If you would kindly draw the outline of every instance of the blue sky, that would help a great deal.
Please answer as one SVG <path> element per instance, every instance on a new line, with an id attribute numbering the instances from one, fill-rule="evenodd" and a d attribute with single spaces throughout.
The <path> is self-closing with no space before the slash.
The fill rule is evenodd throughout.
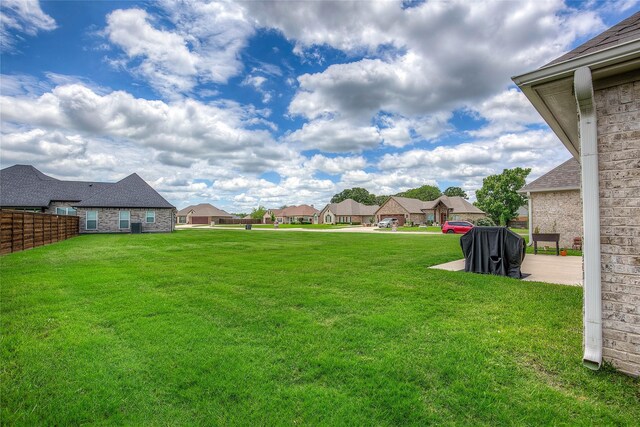
<path id="1" fill-rule="evenodd" d="M 44 2 L 4 0 L 1 7 L 1 167 L 28 163 L 57 178 L 115 181 L 135 171 L 179 208 L 204 201 L 234 212 L 248 212 L 253 207 L 306 203 L 322 206 L 341 189 L 360 186 L 376 194 L 391 194 L 421 185 L 460 186 L 472 195 L 486 176 L 514 166 L 531 167 L 533 179 L 570 157 L 509 78 L 539 67 L 639 10 L 637 1 L 601 2 L 524 1 L 350 2 L 107 2 L 58 1 Z"/>

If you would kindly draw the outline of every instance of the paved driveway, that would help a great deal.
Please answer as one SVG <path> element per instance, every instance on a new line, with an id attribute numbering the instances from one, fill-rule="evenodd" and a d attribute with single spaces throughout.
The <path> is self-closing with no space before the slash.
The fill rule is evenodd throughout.
<path id="1" fill-rule="evenodd" d="M 531 275 L 521 280 L 577 286 L 583 286 L 582 267 L 582 256 L 568 256 L 540 255 L 526 254 L 524 261 L 521 267 L 522 273 Z M 430 268 L 452 271 L 464 271 L 464 259 L 462 259 L 431 267 Z M 463 273 L 466 274 L 475 274 L 473 273 Z"/>

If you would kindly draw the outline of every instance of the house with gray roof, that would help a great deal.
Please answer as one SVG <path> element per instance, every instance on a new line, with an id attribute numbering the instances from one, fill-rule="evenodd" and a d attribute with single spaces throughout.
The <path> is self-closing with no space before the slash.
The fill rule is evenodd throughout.
<path id="1" fill-rule="evenodd" d="M 459 196 L 450 196 L 443 195 L 433 201 L 426 202 L 422 210 L 426 216 L 426 220 L 435 223 L 444 224 L 444 222 L 449 220 L 458 221 L 465 221 L 474 222 L 479 219 L 486 217 L 486 213 L 469 202 L 465 199 Z"/>
<path id="2" fill-rule="evenodd" d="M 472 222 L 487 215 L 485 213 L 462 197 L 443 195 L 432 201 L 424 201 L 417 199 L 395 196 L 391 196 L 375 213 L 378 222 L 386 218 L 396 218 L 400 226 L 406 223 L 422 224 L 428 221 L 438 224 L 442 224 L 446 221 L 451 220 L 460 220 Z"/>
<path id="3" fill-rule="evenodd" d="M 335 224 L 339 223 L 348 224 L 370 224 L 375 222 L 375 212 L 379 209 L 379 205 L 365 205 L 352 199 L 347 199 L 337 203 L 331 203 L 326 205 L 320 213 L 320 222 L 326 224 Z"/>
<path id="4" fill-rule="evenodd" d="M 234 216 L 229 213 L 214 206 L 208 203 L 202 203 L 197 205 L 191 205 L 184 208 L 177 212 L 177 220 L 178 224 L 204 224 L 208 225 L 213 223 L 218 225 L 221 221 L 234 219 Z"/>
<path id="5" fill-rule="evenodd" d="M 604 359 L 629 375 L 640 376 L 640 331 L 639 327 L 640 295 L 640 157 L 640 11 L 631 16 L 563 56 L 536 70 L 514 77 L 514 81 L 580 165 L 580 187 L 582 192 L 584 313 L 584 366 L 598 370 Z"/>
<path id="6" fill-rule="evenodd" d="M 531 233 L 536 229 L 541 233 L 560 233 L 560 247 L 571 248 L 576 237 L 582 238 L 583 232 L 582 200 L 580 190 L 580 165 L 576 159 L 572 158 L 565 162 L 521 188 L 518 192 L 527 196 L 528 200 L 530 241 L 532 241 Z"/>
<path id="7" fill-rule="evenodd" d="M 175 208 L 140 177 L 134 173 L 115 183 L 59 180 L 44 174 L 31 165 L 16 165 L 0 170 L 0 209 L 14 209 L 62 215 L 77 215 L 80 219 L 80 233 L 129 233 L 132 229 L 131 224 L 140 224 L 141 232 L 171 232 L 174 228 L 174 218 Z"/>

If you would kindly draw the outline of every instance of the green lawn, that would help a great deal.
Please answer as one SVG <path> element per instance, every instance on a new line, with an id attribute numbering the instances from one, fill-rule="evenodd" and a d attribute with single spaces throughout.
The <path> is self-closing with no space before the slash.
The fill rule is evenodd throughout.
<path id="1" fill-rule="evenodd" d="M 99 235 L 78 237 L 60 243 L 0 258 L 1 335 L 0 348 L 0 425 L 42 425 L 113 424 L 126 425 L 424 425 L 432 423 L 455 425 L 636 425 L 640 415 L 640 382 L 606 368 L 594 373 L 582 367 L 582 289 L 509 279 L 426 269 L 432 265 L 460 258 L 459 236 L 437 236 L 323 233 L 260 233 L 245 231 L 186 230 L 164 235 Z"/>

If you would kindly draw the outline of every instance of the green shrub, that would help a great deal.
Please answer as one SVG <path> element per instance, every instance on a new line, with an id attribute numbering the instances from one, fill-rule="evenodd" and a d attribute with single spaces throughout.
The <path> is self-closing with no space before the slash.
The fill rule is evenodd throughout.
<path id="1" fill-rule="evenodd" d="M 494 226 L 496 225 L 494 221 L 490 218 L 488 217 L 484 217 L 486 218 L 481 218 L 475 221 L 475 225 L 478 226 Z"/>

